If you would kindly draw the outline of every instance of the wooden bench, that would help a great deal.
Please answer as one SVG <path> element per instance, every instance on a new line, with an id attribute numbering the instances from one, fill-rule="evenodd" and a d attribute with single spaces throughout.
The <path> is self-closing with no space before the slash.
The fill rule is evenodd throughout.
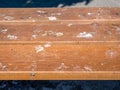
<path id="1" fill-rule="evenodd" d="M 0 11 L 0 80 L 120 80 L 120 8 L 56 8 L 36 8 L 29 9 L 22 8 L 18 9 L 12 8 L 11 9 L 1 8 Z"/>

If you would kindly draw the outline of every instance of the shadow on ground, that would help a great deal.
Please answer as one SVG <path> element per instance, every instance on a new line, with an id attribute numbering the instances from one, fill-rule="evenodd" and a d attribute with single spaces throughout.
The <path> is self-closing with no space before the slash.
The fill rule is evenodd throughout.
<path id="1" fill-rule="evenodd" d="M 9 8 L 14 8 L 21 7 L 19 8 L 24 7 L 30 7 L 28 8 L 36 7 L 34 8 L 41 7 L 59 7 L 70 6 L 74 4 L 79 3 L 85 2 L 85 5 L 89 4 L 92 0 L 0 0 L 0 7 L 7 8 L 11 7 Z"/>

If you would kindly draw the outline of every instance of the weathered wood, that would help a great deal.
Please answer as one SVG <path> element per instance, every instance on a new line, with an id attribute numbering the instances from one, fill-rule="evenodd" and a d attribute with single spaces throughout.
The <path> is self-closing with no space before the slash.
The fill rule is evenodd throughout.
<path id="1" fill-rule="evenodd" d="M 74 79 L 77 80 L 98 80 L 96 79 L 103 80 L 120 80 L 120 17 L 119 8 L 68 8 L 56 9 L 0 9 L 0 80 L 32 80 L 30 79 L 37 80 L 48 80 L 52 79 L 57 80 L 61 79 L 70 80 Z"/>
<path id="2" fill-rule="evenodd" d="M 10 71 L 4 72 L 6 71 L 2 72 L 1 71 L 0 79 L 9 80 L 119 80 L 120 76 L 120 72 L 106 71 L 105 72 L 103 71 L 97 72 L 99 71 L 89 72 L 73 71 L 63 71 L 59 72 L 53 71 Z"/>
<path id="3" fill-rule="evenodd" d="M 48 8 L 40 8 L 36 9 L 36 8 L 31 9 L 27 9 L 23 8 L 24 9 L 18 8 L 17 9 L 15 8 L 11 9 L 1 8 L 0 13 L 0 20 L 7 21 L 18 20 L 22 21 L 29 20 L 33 20 L 34 23 L 34 20 L 39 21 L 43 20 L 47 20 L 52 19 L 48 17 L 56 17 L 56 21 L 57 20 L 84 20 L 88 19 L 86 20 L 95 19 L 119 19 L 120 13 L 120 9 L 118 8 L 50 8 L 52 9 Z M 55 21 L 55 18 L 53 18 L 54 19 Z"/>
<path id="4" fill-rule="evenodd" d="M 119 42 L 120 38 L 120 33 L 119 29 L 120 25 L 119 22 L 113 22 L 108 24 L 102 23 L 97 23 L 83 24 L 75 23 L 67 22 L 69 23 L 62 24 L 58 23 L 58 24 L 53 23 L 55 24 L 48 23 L 50 24 L 38 23 L 33 24 L 31 23 L 6 23 L 0 24 L 0 31 L 1 29 L 0 36 L 0 42 L 7 41 L 31 41 L 43 41 L 41 42 L 48 41 L 75 41 L 73 42 L 82 41 L 115 41 Z M 89 39 L 89 35 L 88 37 L 80 37 L 80 34 L 84 34 L 84 33 L 92 36 Z M 14 35 L 14 38 L 12 39 L 9 37 L 12 36 Z"/>

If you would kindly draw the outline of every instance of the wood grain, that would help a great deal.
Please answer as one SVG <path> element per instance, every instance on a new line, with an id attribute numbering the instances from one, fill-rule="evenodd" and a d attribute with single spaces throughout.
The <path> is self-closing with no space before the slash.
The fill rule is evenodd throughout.
<path id="1" fill-rule="evenodd" d="M 120 80 L 120 12 L 119 14 L 120 8 L 57 8 L 59 9 L 52 8 L 48 8 L 40 9 L 42 8 L 34 9 L 36 8 L 30 9 L 6 9 L 2 8 L 4 9 L 0 9 L 0 80 Z"/>

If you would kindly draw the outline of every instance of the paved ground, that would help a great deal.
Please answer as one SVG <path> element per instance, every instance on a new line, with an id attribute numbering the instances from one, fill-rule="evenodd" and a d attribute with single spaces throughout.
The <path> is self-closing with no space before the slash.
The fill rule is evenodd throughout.
<path id="1" fill-rule="evenodd" d="M 0 81 L 0 90 L 120 90 L 120 81 L 6 81 L 8 82 L 4 81 Z"/>
<path id="2" fill-rule="evenodd" d="M 81 2 L 83 3 L 80 2 L 79 4 L 79 2 L 70 6 L 71 7 L 120 7 L 120 0 L 93 0 L 89 3 L 87 4 L 89 5 L 85 5 L 85 2 Z"/>

